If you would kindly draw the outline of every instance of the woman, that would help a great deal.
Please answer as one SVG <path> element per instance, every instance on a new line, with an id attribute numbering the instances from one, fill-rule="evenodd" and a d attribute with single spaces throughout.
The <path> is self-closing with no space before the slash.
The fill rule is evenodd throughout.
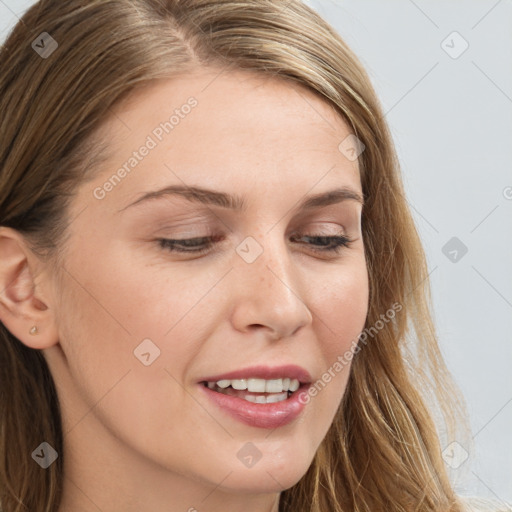
<path id="1" fill-rule="evenodd" d="M 441 357 L 428 307 L 428 282 L 424 254 L 405 199 L 395 152 L 378 100 L 362 67 L 343 41 L 318 15 L 299 1 L 263 0 L 103 0 L 58 2 L 51 0 L 34 5 L 13 30 L 1 51 L 0 247 L 1 413 L 0 501 L 3 511 L 266 511 L 469 511 L 453 490 L 440 452 L 449 441 L 469 446 L 464 406 Z M 437 412 L 447 428 L 441 445 L 432 415 Z"/>

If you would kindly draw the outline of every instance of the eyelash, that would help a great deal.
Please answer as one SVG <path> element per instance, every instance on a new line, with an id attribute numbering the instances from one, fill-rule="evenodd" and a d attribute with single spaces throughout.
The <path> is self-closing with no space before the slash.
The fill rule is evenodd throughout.
<path id="1" fill-rule="evenodd" d="M 171 252 L 201 254 L 206 253 L 221 237 L 213 237 L 200 237 L 188 239 L 182 239 L 178 240 L 172 239 L 158 239 L 159 246 Z M 302 235 L 301 238 L 307 238 L 311 240 L 316 240 L 333 244 L 335 245 L 327 248 L 314 248 L 313 251 L 320 253 L 334 253 L 338 254 L 342 249 L 351 246 L 349 245 L 355 241 L 343 235 L 332 236 L 314 235 Z M 207 241 L 206 247 L 202 247 L 199 249 L 180 249 L 178 244 L 185 244 L 198 241 Z M 204 245 L 204 243 L 194 245 Z M 320 245 L 325 247 L 325 243 Z"/>

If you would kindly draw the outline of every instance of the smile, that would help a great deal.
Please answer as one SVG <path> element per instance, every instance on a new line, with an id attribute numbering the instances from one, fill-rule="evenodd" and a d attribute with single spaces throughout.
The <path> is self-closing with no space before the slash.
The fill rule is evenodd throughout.
<path id="1" fill-rule="evenodd" d="M 250 378 L 246 379 L 235 379 L 231 380 L 225 379 L 214 382 L 204 382 L 203 385 L 214 391 L 227 395 L 237 397 L 250 402 L 262 404 L 279 402 L 287 399 L 299 388 L 300 384 L 298 379 L 282 378 L 269 380 L 256 378 Z"/>

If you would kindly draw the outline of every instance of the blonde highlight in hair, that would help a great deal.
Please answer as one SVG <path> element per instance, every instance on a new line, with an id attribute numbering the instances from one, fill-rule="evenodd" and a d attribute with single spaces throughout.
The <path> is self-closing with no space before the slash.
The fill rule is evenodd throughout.
<path id="1" fill-rule="evenodd" d="M 305 475 L 297 484 L 281 493 L 279 512 L 463 511 L 452 488 L 441 454 L 440 437 L 469 441 L 464 400 L 443 362 L 430 312 L 431 303 L 426 260 L 405 196 L 397 157 L 380 104 L 361 64 L 337 33 L 310 8 L 298 0 L 68 0 L 41 0 L 25 13 L 0 50 L 0 98 L 2 143 L 0 147 L 0 224 L 24 232 L 34 249 L 57 269 L 69 221 L 66 212 L 77 186 L 94 175 L 107 149 L 97 133 L 114 107 L 157 80 L 185 74 L 203 66 L 250 71 L 303 86 L 323 99 L 343 118 L 366 147 L 359 160 L 364 201 L 362 224 L 370 286 L 369 309 L 365 328 L 372 328 L 393 304 L 400 303 L 401 311 L 365 342 L 354 356 L 346 391 L 330 428 Z M 63 486 L 63 436 L 56 390 L 44 359 L 39 352 L 26 347 L 0 323 L 0 501 L 3 512 L 57 511 Z M 43 472 L 30 458 L 42 437 L 60 453 L 56 463 Z M 43 32 L 48 32 L 60 45 L 48 59 L 39 58 L 30 45 Z M 438 414 L 446 431 L 437 431 L 434 414 Z"/>

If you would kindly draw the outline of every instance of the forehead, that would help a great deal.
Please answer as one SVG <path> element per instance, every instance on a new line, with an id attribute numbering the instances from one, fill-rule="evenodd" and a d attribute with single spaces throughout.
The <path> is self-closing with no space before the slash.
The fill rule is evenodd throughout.
<path id="1" fill-rule="evenodd" d="M 338 147 L 351 134 L 350 128 L 331 105 L 301 85 L 251 72 L 202 69 L 185 75 L 156 82 L 140 90 L 112 109 L 112 115 L 102 127 L 100 138 L 108 144 L 110 153 L 103 178 L 131 160 L 137 165 L 113 195 L 123 200 L 144 189 L 172 184 L 204 185 L 219 189 L 244 188 L 242 194 L 275 190 L 293 192 L 290 187 L 311 189 L 318 180 L 324 180 L 325 187 L 342 184 L 360 185 L 357 160 L 348 160 Z M 151 143 L 151 148 L 140 161 L 135 162 L 134 151 Z"/>
<path id="2" fill-rule="evenodd" d="M 222 108 L 228 111 L 234 106 L 244 105 L 247 110 L 257 106 L 269 108 L 277 106 L 293 108 L 296 113 L 321 110 L 325 112 L 330 111 L 329 119 L 323 119 L 330 122 L 337 116 L 333 108 L 316 93 L 305 86 L 288 78 L 247 70 L 230 70 L 214 67 L 200 67 L 170 78 L 163 78 L 150 83 L 130 94 L 116 106 L 113 113 L 128 115 L 135 110 L 145 109 L 165 115 L 167 109 L 172 109 L 191 96 L 202 99 L 203 108 Z M 302 102 L 302 110 L 296 107 Z"/>
<path id="3" fill-rule="evenodd" d="M 193 128 L 197 145 L 210 140 L 233 142 L 248 135 L 258 135 L 252 142 L 254 146 L 273 137 L 275 145 L 286 142 L 288 147 L 292 141 L 292 135 L 313 138 L 321 132 L 336 141 L 352 132 L 341 115 L 327 102 L 301 84 L 255 72 L 243 71 L 230 71 L 214 68 L 199 68 L 184 75 L 157 81 L 133 93 L 115 107 L 100 130 L 112 148 L 133 145 L 145 134 L 152 134 L 160 125 L 164 130 L 166 122 L 169 129 L 165 131 L 165 140 L 179 140 L 180 132 Z M 197 105 L 192 109 L 188 106 L 192 101 Z M 325 147 L 333 141 L 326 139 Z M 297 146 L 302 142 L 297 136 Z"/>

